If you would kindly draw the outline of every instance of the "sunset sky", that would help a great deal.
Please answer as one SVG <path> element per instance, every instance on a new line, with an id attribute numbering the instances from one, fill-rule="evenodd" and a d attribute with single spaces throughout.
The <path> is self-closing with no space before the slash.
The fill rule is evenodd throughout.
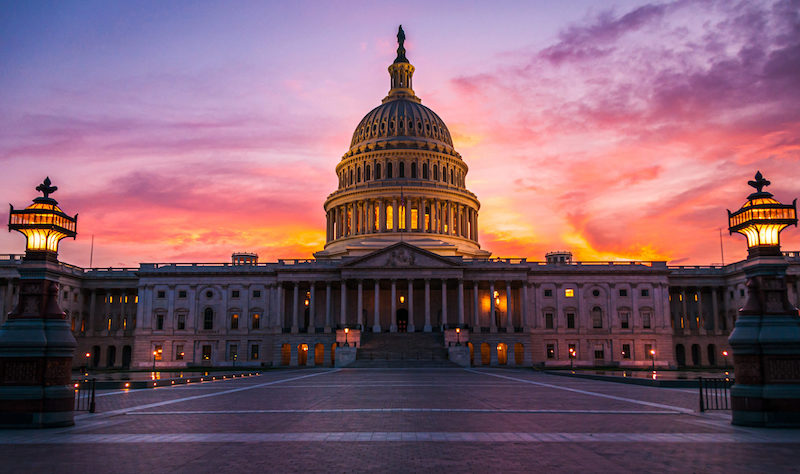
<path id="1" fill-rule="evenodd" d="M 209 2 L 105 1 L 3 2 L 0 14 L 0 200 L 23 208 L 37 195 L 33 188 L 47 175 L 60 189 L 54 196 L 68 214 L 80 213 L 77 241 L 62 241 L 60 260 L 87 267 L 94 234 L 94 266 L 136 266 L 141 262 L 224 262 L 235 251 L 257 251 L 261 261 L 309 257 L 325 244 L 323 200 L 337 187 L 334 166 L 347 150 L 355 126 L 387 93 L 397 25 L 403 23 L 416 94 L 445 121 L 468 167 L 467 187 L 480 198 L 480 245 L 497 256 L 543 260 L 546 251 L 566 249 L 582 260 L 666 260 L 675 265 L 720 263 L 720 227 L 726 264 L 746 257 L 745 238 L 727 235 L 727 209 L 738 209 L 752 190 L 746 183 L 759 170 L 774 184 L 767 189 L 784 203 L 800 196 L 800 1 L 681 1 L 669 2 L 595 1 Z M 0 232 L 0 253 L 23 253 L 25 239 L 17 233 Z M 800 250 L 800 230 L 792 226 L 782 233 L 784 250 Z"/>

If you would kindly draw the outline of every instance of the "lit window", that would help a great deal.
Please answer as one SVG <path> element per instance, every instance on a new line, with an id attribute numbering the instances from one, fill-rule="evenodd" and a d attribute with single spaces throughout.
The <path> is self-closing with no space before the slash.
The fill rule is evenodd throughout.
<path id="1" fill-rule="evenodd" d="M 574 297 L 574 289 L 568 288 L 569 289 L 565 289 L 565 297 L 572 298 L 570 297 Z"/>
<path id="2" fill-rule="evenodd" d="M 160 361 L 162 360 L 163 350 L 163 346 L 161 345 L 155 345 L 154 356 L 155 361 Z"/>
<path id="3" fill-rule="evenodd" d="M 108 318 L 107 323 L 107 330 L 110 331 L 111 331 L 112 327 L 112 319 L 110 318 Z"/>
<path id="4" fill-rule="evenodd" d="M 113 303 L 114 301 L 114 299 L 112 295 L 110 298 L 109 296 L 109 303 Z"/>
<path id="5" fill-rule="evenodd" d="M 231 326 L 230 324 L 231 329 L 238 329 L 239 323 L 239 314 L 234 313 L 231 318 Z"/>
<path id="6" fill-rule="evenodd" d="M 123 319 L 123 330 L 126 330 L 127 328 L 127 317 Z"/>
<path id="7" fill-rule="evenodd" d="M 252 319 L 252 329 L 259 329 L 260 327 L 260 314 L 256 313 L 254 313 Z"/>
<path id="8" fill-rule="evenodd" d="M 138 303 L 138 295 L 134 297 L 134 303 Z"/>

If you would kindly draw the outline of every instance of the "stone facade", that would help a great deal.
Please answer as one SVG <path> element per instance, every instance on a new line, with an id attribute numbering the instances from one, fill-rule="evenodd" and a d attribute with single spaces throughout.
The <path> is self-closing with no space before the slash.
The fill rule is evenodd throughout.
<path id="1" fill-rule="evenodd" d="M 438 255 L 400 242 L 365 256 L 328 260 L 281 260 L 271 263 L 244 264 L 142 264 L 137 268 L 82 269 L 68 264 L 59 264 L 59 303 L 66 312 L 78 344 L 75 366 L 148 368 L 155 361 L 156 367 L 213 366 L 273 366 L 305 364 L 333 366 L 331 355 L 337 339 L 344 341 L 343 327 L 353 328 L 348 342 L 358 345 L 359 331 L 440 331 L 464 327 L 460 342 L 471 345 L 473 364 L 482 365 L 487 350 L 489 364 L 501 364 L 504 343 L 507 364 L 516 365 L 521 343 L 521 364 L 569 365 L 568 348 L 573 344 L 577 354 L 575 364 L 629 367 L 650 367 L 649 349 L 656 350 L 655 366 L 723 366 L 726 362 L 721 355 L 745 297 L 743 263 L 704 267 L 668 266 L 663 262 L 574 262 L 570 264 L 531 262 L 521 259 L 488 259 Z M 19 256 L 0 257 L 0 304 L 4 316 L 14 308 L 19 290 Z M 800 306 L 800 252 L 783 252 L 788 263 L 787 289 L 791 303 Z"/>

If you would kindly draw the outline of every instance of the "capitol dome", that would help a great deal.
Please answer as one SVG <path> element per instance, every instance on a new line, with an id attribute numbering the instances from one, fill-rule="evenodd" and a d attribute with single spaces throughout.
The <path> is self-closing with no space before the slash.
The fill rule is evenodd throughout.
<path id="1" fill-rule="evenodd" d="M 491 253 L 480 249 L 478 242 L 478 211 L 480 204 L 475 195 L 466 189 L 464 181 L 469 168 L 454 148 L 450 132 L 444 122 L 435 112 L 423 105 L 412 89 L 414 67 L 405 56 L 403 27 L 398 32 L 397 58 L 389 67 L 390 91 L 379 106 L 368 112 L 355 128 L 349 149 L 335 168 L 340 185 L 327 199 L 324 206 L 327 220 L 325 249 L 314 254 L 318 258 L 337 258 L 362 255 L 398 242 L 403 241 L 441 255 L 472 257 L 488 257 Z"/>
<path id="2" fill-rule="evenodd" d="M 361 121 L 355 130 L 351 142 L 351 149 L 362 150 L 380 143 L 398 146 L 407 146 L 419 141 L 436 149 L 453 151 L 453 145 L 449 130 L 442 119 L 430 109 L 416 101 L 405 99 L 398 99 L 385 102 L 368 113 Z"/>

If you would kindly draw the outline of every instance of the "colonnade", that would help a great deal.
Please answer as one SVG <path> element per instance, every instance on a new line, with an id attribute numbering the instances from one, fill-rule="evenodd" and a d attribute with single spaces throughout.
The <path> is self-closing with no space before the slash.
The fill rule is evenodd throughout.
<path id="1" fill-rule="evenodd" d="M 505 292 L 495 295 L 495 281 L 473 281 L 465 288 L 465 282 L 459 278 L 453 287 L 449 279 L 417 279 L 380 279 L 354 280 L 351 288 L 345 280 L 338 282 L 339 309 L 338 314 L 334 314 L 333 294 L 335 287 L 331 281 L 313 281 L 295 282 L 283 290 L 290 292 L 290 307 L 284 317 L 292 317 L 283 325 L 290 327 L 290 333 L 323 331 L 328 332 L 334 327 L 356 326 L 370 329 L 375 332 L 403 330 L 398 320 L 398 307 L 407 310 L 407 322 L 406 331 L 411 332 L 421 329 L 415 326 L 415 309 L 419 309 L 420 305 L 415 305 L 415 298 L 424 297 L 422 309 L 425 318 L 421 330 L 428 333 L 436 327 L 482 327 L 481 316 L 488 317 L 488 328 L 490 332 L 512 332 L 527 325 L 527 315 L 528 283 L 507 281 L 504 287 L 496 286 Z M 373 302 L 371 314 L 365 311 L 365 290 L 369 289 L 369 283 L 372 287 Z M 472 319 L 467 321 L 466 309 L 469 302 L 465 293 L 472 290 Z M 318 284 L 325 293 L 323 309 L 316 302 Z M 304 306 L 308 308 L 307 321 L 300 322 L 301 310 Z M 488 311 L 482 311 L 482 295 L 488 298 Z M 456 307 L 449 311 L 448 302 L 451 298 L 456 300 Z M 504 318 L 500 318 L 499 302 L 506 309 Z M 439 290 L 438 301 L 432 300 L 431 291 Z M 389 318 L 382 318 L 381 311 L 389 309 Z M 435 308 L 437 317 L 436 321 L 432 321 L 432 312 Z M 382 325 L 387 319 L 390 323 L 388 328 Z M 316 313 L 320 308 L 325 316 Z M 516 290 L 518 297 L 513 298 Z M 385 299 L 389 296 L 388 306 Z M 351 295 L 353 288 L 356 295 Z"/>
<path id="2" fill-rule="evenodd" d="M 676 286 L 671 293 L 671 312 L 673 316 L 672 325 L 676 334 L 687 334 L 696 333 L 705 334 L 710 332 L 716 335 L 726 334 L 732 330 L 734 321 L 728 317 L 729 297 L 725 290 L 731 291 L 730 287 L 722 286 L 701 287 L 685 286 Z M 706 311 L 704 301 L 710 297 L 711 312 Z M 734 290 L 733 297 L 743 302 L 744 298 L 739 296 L 738 290 Z"/>
<path id="3" fill-rule="evenodd" d="M 333 207 L 327 213 L 326 242 L 349 236 L 377 233 L 407 231 L 440 234 L 462 237 L 474 241 L 478 241 L 478 211 L 469 206 L 455 201 L 410 197 L 402 199 L 397 197 L 390 199 L 372 199 L 356 201 Z"/>

